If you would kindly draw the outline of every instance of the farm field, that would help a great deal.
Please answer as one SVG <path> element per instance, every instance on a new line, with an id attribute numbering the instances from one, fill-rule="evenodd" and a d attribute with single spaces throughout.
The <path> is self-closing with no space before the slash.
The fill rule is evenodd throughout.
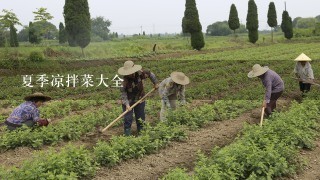
<path id="1" fill-rule="evenodd" d="M 0 179 L 62 179 L 220 179 L 239 179 L 298 178 L 308 172 L 308 165 L 318 167 L 314 162 L 303 167 L 303 157 L 307 155 L 312 162 L 317 155 L 312 152 L 319 152 L 319 133 L 320 101 L 319 88 L 313 86 L 306 98 L 302 99 L 297 82 L 293 78 L 294 59 L 303 52 L 313 59 L 312 64 L 316 81 L 320 78 L 320 42 L 316 39 L 304 39 L 288 42 L 278 37 L 278 42 L 273 44 L 259 42 L 255 45 L 248 44 L 240 36 L 238 41 L 231 41 L 229 37 L 220 38 L 208 37 L 206 48 L 201 51 L 188 50 L 185 46 L 187 40 L 183 38 L 161 39 L 134 39 L 89 46 L 86 58 L 76 58 L 78 51 L 71 48 L 56 46 L 49 46 L 57 54 L 40 63 L 38 68 L 29 68 L 35 65 L 23 59 L 36 48 L 26 46 L 6 50 L 1 47 L 0 52 L 17 55 L 16 65 L 9 60 L 2 60 L 0 71 L 0 122 L 4 122 L 15 106 L 21 104 L 23 97 L 37 91 L 54 98 L 40 109 L 42 117 L 53 119 L 53 123 L 46 128 L 26 129 L 10 132 L 1 127 L 0 138 Z M 127 60 L 131 60 L 154 73 L 160 81 L 169 76 L 172 71 L 182 71 L 189 77 L 191 82 L 186 88 L 187 105 L 170 114 L 167 122 L 159 122 L 159 114 L 161 106 L 159 94 L 155 91 L 147 100 L 146 110 L 148 126 L 141 135 L 137 137 L 135 129 L 133 137 L 122 137 L 123 129 L 121 121 L 105 133 L 99 133 L 99 129 L 107 125 L 121 113 L 121 107 L 119 103 L 120 93 L 113 79 L 117 74 L 117 70 Z M 261 127 L 257 126 L 260 119 L 260 106 L 263 100 L 264 90 L 260 80 L 247 78 L 247 74 L 256 62 L 276 71 L 285 80 L 285 91 L 280 100 L 277 113 Z M 93 78 L 93 86 L 82 86 L 81 81 L 73 87 L 67 87 L 67 81 L 63 82 L 64 86 L 54 87 L 49 83 L 41 87 L 41 83 L 37 82 L 37 77 L 45 73 L 51 81 L 53 76 L 85 75 L 90 74 Z M 24 75 L 33 75 L 32 87 L 23 87 L 23 79 Z M 108 88 L 103 84 L 99 86 L 101 75 L 107 79 Z M 319 178 L 318 172 L 303 176 L 306 178 Z M 155 42 L 159 48 L 157 52 L 150 52 Z M 145 86 L 147 91 L 153 87 L 148 79 Z M 48 47 L 37 47 L 39 51 L 44 51 Z"/>

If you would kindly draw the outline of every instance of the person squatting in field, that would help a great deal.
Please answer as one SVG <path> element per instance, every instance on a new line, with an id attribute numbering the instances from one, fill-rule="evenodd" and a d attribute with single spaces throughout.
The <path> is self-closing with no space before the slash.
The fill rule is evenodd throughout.
<path id="1" fill-rule="evenodd" d="M 258 77 L 260 78 L 265 88 L 265 97 L 263 103 L 263 107 L 265 107 L 265 116 L 266 118 L 270 116 L 276 107 L 276 105 L 277 101 L 283 92 L 284 90 L 284 83 L 280 76 L 275 72 L 267 67 L 262 67 L 258 64 L 256 64 L 252 67 L 252 71 L 249 72 L 248 75 L 249 78 Z"/>
<path id="2" fill-rule="evenodd" d="M 122 105 L 123 113 L 127 110 L 129 111 L 124 117 L 124 134 L 127 136 L 131 135 L 131 127 L 133 119 L 133 113 L 135 114 L 135 118 L 137 126 L 138 133 L 143 129 L 143 125 L 145 120 L 145 101 L 143 101 L 132 109 L 131 110 L 131 106 L 145 95 L 143 81 L 145 79 L 149 77 L 153 84 L 155 89 L 159 88 L 158 87 L 158 81 L 155 75 L 151 72 L 147 70 L 142 70 L 142 65 L 136 65 L 131 61 L 125 61 L 124 66 L 118 69 L 118 73 L 123 76 L 124 81 L 122 82 L 122 86 L 120 89 L 121 93 Z"/>
<path id="3" fill-rule="evenodd" d="M 51 100 L 51 97 L 44 95 L 41 93 L 35 93 L 31 95 L 29 95 L 24 98 L 25 102 L 21 104 L 16 108 L 13 111 L 10 115 L 5 122 L 5 123 L 10 131 L 15 130 L 15 129 L 23 126 L 24 125 L 31 127 L 35 126 L 37 124 L 40 126 L 47 126 L 50 122 L 46 119 L 41 119 L 40 116 L 40 112 L 38 108 L 43 105 L 44 102 Z"/>
<path id="4" fill-rule="evenodd" d="M 301 55 L 297 57 L 294 61 L 296 61 L 297 62 L 294 69 L 294 72 L 296 76 L 299 80 L 300 91 L 302 92 L 302 96 L 304 96 L 305 93 L 309 92 L 311 87 L 311 83 L 313 83 L 314 77 L 313 71 L 310 63 L 311 59 L 303 53 Z"/>
<path id="5" fill-rule="evenodd" d="M 161 99 L 162 105 L 160 113 L 160 120 L 162 121 L 166 120 L 167 109 L 172 109 L 172 110 L 176 109 L 176 101 L 178 97 L 182 106 L 186 103 L 185 98 L 185 85 L 189 84 L 189 79 L 184 73 L 180 72 L 172 72 L 170 76 L 162 81 L 159 86 L 159 92 Z"/>

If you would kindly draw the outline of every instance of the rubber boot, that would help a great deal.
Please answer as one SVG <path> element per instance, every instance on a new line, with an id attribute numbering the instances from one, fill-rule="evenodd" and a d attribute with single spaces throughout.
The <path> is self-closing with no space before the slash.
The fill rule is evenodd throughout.
<path id="1" fill-rule="evenodd" d="M 124 135 L 126 136 L 130 136 L 131 134 L 131 128 L 128 128 L 124 130 Z"/>

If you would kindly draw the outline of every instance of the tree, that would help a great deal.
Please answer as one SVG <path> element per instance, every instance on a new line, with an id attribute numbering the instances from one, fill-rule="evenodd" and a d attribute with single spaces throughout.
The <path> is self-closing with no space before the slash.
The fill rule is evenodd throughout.
<path id="1" fill-rule="evenodd" d="M 42 37 L 46 39 L 56 39 L 58 36 L 58 30 L 55 25 L 47 21 L 38 21 L 33 23 L 33 27 L 35 28 L 35 32 L 37 36 Z"/>
<path id="2" fill-rule="evenodd" d="M 29 42 L 32 44 L 39 44 L 41 42 L 41 38 L 37 36 L 39 35 L 36 34 L 36 28 L 34 27 L 32 22 L 29 22 Z"/>
<path id="3" fill-rule="evenodd" d="M 205 44 L 203 34 L 200 30 L 200 32 L 195 32 L 191 34 L 191 44 L 193 48 L 197 50 L 201 50 L 204 46 Z"/>
<path id="4" fill-rule="evenodd" d="M 212 36 L 225 36 L 229 35 L 233 33 L 231 29 L 230 30 L 229 25 L 227 21 L 223 21 L 221 22 L 219 21 L 212 24 L 207 27 L 206 34 Z M 246 33 L 247 31 L 244 24 L 240 24 L 240 28 L 238 28 L 238 33 Z"/>
<path id="5" fill-rule="evenodd" d="M 67 34 L 64 26 L 62 22 L 60 22 L 59 27 L 59 43 L 61 44 L 65 44 L 63 43 L 67 42 Z"/>
<path id="6" fill-rule="evenodd" d="M 238 13 L 235 5 L 233 4 L 232 3 L 230 10 L 229 18 L 228 23 L 230 29 L 234 31 L 234 36 L 235 34 L 235 30 L 239 28 L 240 26 L 239 18 L 238 17 Z"/>
<path id="7" fill-rule="evenodd" d="M 249 33 L 249 41 L 254 44 L 258 39 L 258 27 L 259 29 L 258 18 L 257 7 L 254 1 L 255 0 L 249 0 L 248 5 L 248 11 L 246 21 L 247 19 L 246 28 L 248 29 Z"/>
<path id="8" fill-rule="evenodd" d="M 39 7 L 41 8 L 37 8 L 37 11 L 34 11 L 33 14 L 35 14 L 34 20 L 37 21 L 47 21 L 53 19 L 53 15 L 52 17 L 51 14 L 47 12 L 47 8 Z"/>
<path id="9" fill-rule="evenodd" d="M 7 37 L 6 33 L 7 29 L 10 29 L 10 39 L 11 39 L 11 35 L 14 36 L 13 34 L 15 33 L 15 37 L 16 35 L 16 29 L 14 27 L 14 25 L 22 25 L 19 21 L 19 20 L 16 15 L 16 14 L 12 12 L 12 10 L 10 10 L 10 11 L 5 9 L 1 11 L 5 14 L 4 15 L 0 15 L 0 19 L 1 29 L 2 29 L 0 33 L 1 33 L 1 39 L 0 41 L 4 41 L 2 42 L 0 42 L 0 46 L 1 45 L 5 46 L 7 41 Z M 15 41 L 15 39 L 13 39 L 11 40 Z M 14 30 L 15 30 L 15 32 L 13 32 Z M 15 44 L 14 42 L 13 45 Z M 11 46 L 11 43 L 10 44 Z"/>
<path id="10" fill-rule="evenodd" d="M 68 34 L 68 41 L 70 46 L 80 46 L 82 50 L 82 54 L 84 55 L 84 51 L 83 50 L 90 42 L 91 25 L 89 8 L 87 0 L 67 0 L 65 1 L 64 12 L 65 24 L 65 28 Z"/>
<path id="11" fill-rule="evenodd" d="M 303 18 L 301 17 L 297 17 L 295 18 L 294 19 L 292 23 L 294 29 L 295 28 L 296 28 L 299 20 Z"/>
<path id="12" fill-rule="evenodd" d="M 16 14 L 11 11 L 13 10 L 10 10 L 10 11 L 5 9 L 1 11 L 5 14 L 4 15 L 0 15 L 0 21 L 2 25 L 3 23 L 3 27 L 8 28 L 12 25 L 22 25 L 19 21 L 19 20 L 16 15 Z"/>
<path id="13" fill-rule="evenodd" d="M 277 17 L 276 10 L 274 2 L 270 2 L 268 12 L 268 21 L 267 21 L 270 28 L 271 26 L 271 31 L 272 43 L 273 41 L 273 29 L 278 25 L 277 21 Z"/>
<path id="14" fill-rule="evenodd" d="M 315 17 L 316 21 L 319 22 L 320 22 L 320 15 L 319 15 Z"/>
<path id="15" fill-rule="evenodd" d="M 18 30 L 13 26 L 15 25 L 11 24 L 10 27 L 10 46 L 13 47 L 18 47 L 19 45 L 16 31 Z"/>
<path id="16" fill-rule="evenodd" d="M 19 31 L 18 36 L 18 41 L 21 42 L 28 42 L 29 38 L 29 27 L 27 26 L 23 26 L 23 28 Z"/>
<path id="17" fill-rule="evenodd" d="M 53 16 L 51 16 L 51 14 L 47 12 L 47 8 L 39 7 L 41 8 L 37 8 L 37 11 L 34 11 L 33 14 L 35 14 L 34 20 L 37 22 L 40 22 L 44 24 L 53 18 Z M 46 26 L 42 28 L 44 32 L 43 33 L 41 31 L 41 34 L 43 34 L 46 39 L 49 39 L 49 33 L 50 33 L 48 28 L 50 27 L 48 26 Z"/>
<path id="18" fill-rule="evenodd" d="M 298 19 L 298 20 L 296 24 L 297 25 L 292 27 L 306 29 L 310 28 L 314 29 L 316 24 L 316 20 L 317 22 L 316 18 L 302 18 Z"/>
<path id="19" fill-rule="evenodd" d="M 202 32 L 202 26 L 199 20 L 198 10 L 197 9 L 195 0 L 186 0 L 184 16 L 182 20 L 182 29 L 183 33 L 190 33 L 191 35 L 191 44 L 193 48 L 199 50 L 204 47 L 204 38 Z"/>
<path id="20" fill-rule="evenodd" d="M 292 20 L 287 11 L 283 11 L 282 17 L 282 21 L 281 26 L 282 32 L 284 32 L 284 35 L 286 39 L 291 39 L 293 36 L 293 31 Z"/>
<path id="21" fill-rule="evenodd" d="M 198 10 L 197 9 L 195 0 L 186 0 L 184 16 L 182 20 L 182 27 L 183 33 L 191 33 L 198 32 L 202 30 L 202 27 L 199 20 Z"/>
<path id="22" fill-rule="evenodd" d="M 4 47 L 6 43 L 5 34 L 6 32 L 4 27 L 2 23 L 0 21 L 0 47 Z"/>
<path id="23" fill-rule="evenodd" d="M 108 39 L 108 35 L 110 31 L 109 28 L 110 27 L 112 22 L 108 20 L 101 16 L 97 16 L 99 17 L 93 18 L 91 20 L 91 32 L 96 35 L 101 37 L 103 40 L 107 40 Z"/>

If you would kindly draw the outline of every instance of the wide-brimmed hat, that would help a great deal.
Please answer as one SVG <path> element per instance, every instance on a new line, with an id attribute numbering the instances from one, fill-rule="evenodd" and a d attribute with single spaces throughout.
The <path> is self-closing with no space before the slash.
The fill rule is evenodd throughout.
<path id="1" fill-rule="evenodd" d="M 251 70 L 248 74 L 248 77 L 251 78 L 259 76 L 265 73 L 269 68 L 267 66 L 263 67 L 262 68 L 259 64 L 255 64 L 252 68 L 252 72 Z"/>
<path id="2" fill-rule="evenodd" d="M 135 65 L 133 61 L 126 61 L 124 64 L 124 66 L 118 69 L 118 73 L 121 75 L 129 75 L 134 73 L 142 69 L 142 66 L 140 65 Z"/>
<path id="3" fill-rule="evenodd" d="M 52 99 L 50 96 L 47 96 L 42 93 L 36 92 L 36 93 L 29 95 L 24 98 L 24 100 L 28 101 L 32 99 L 33 98 L 42 98 L 46 101 L 48 101 Z"/>
<path id="4" fill-rule="evenodd" d="M 185 85 L 189 84 L 190 80 L 189 79 L 184 73 L 180 72 L 172 72 L 170 76 L 174 82 L 181 85 Z"/>
<path id="5" fill-rule="evenodd" d="M 294 61 L 312 61 L 308 56 L 303 53 L 297 57 Z"/>

